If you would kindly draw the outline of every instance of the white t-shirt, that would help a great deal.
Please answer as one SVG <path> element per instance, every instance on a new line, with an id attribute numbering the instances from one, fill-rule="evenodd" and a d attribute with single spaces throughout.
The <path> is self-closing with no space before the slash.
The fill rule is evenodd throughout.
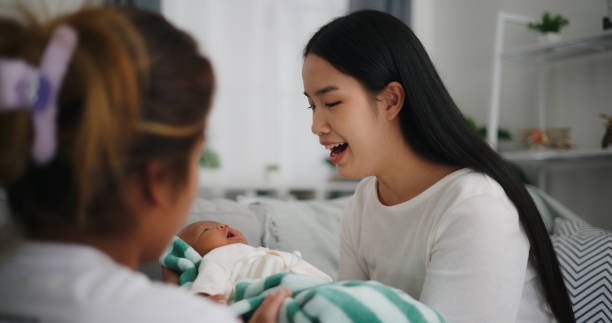
<path id="1" fill-rule="evenodd" d="M 235 286 L 239 280 L 247 278 L 256 279 L 283 272 L 288 272 L 316 277 L 326 281 L 333 281 L 329 276 L 304 260 L 299 253 L 291 253 L 269 249 L 264 247 L 253 247 L 239 242 L 214 249 L 204 256 L 198 270 L 198 275 L 190 289 L 194 292 L 203 292 L 211 295 L 224 294 L 228 299 L 232 299 Z"/>
<path id="2" fill-rule="evenodd" d="M 0 321 L 19 322 L 204 322 L 239 322 L 225 306 L 216 304 L 202 297 L 193 295 L 176 287 L 151 281 L 145 276 L 118 264 L 105 254 L 94 248 L 82 245 L 40 242 L 26 242 L 0 261 Z"/>
<path id="3" fill-rule="evenodd" d="M 339 280 L 356 279 L 372 279 L 403 290 L 417 299 L 439 311 L 448 322 L 550 322 L 552 318 L 535 270 L 528 261 L 529 241 L 520 224 L 516 209 L 498 183 L 486 175 L 467 169 L 462 169 L 451 173 L 411 200 L 392 206 L 384 206 L 378 199 L 375 177 L 365 178 L 358 186 L 355 194 L 349 201 L 342 218 L 341 250 Z"/>

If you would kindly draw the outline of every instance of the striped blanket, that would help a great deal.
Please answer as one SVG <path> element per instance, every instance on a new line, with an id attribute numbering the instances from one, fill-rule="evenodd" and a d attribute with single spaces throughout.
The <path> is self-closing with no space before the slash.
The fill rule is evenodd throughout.
<path id="1" fill-rule="evenodd" d="M 373 281 L 359 281 L 327 282 L 308 276 L 286 273 L 279 273 L 263 279 L 247 280 L 241 280 L 236 286 L 234 302 L 229 308 L 237 315 L 242 315 L 245 320 L 249 319 L 268 293 L 283 289 L 292 289 L 292 295 L 283 301 L 279 314 L 279 322 L 419 322 L 444 322 L 443 318 L 434 310 L 415 300 L 404 292 Z"/>
<path id="2" fill-rule="evenodd" d="M 163 252 L 159 259 L 160 264 L 175 271 L 175 272 L 179 273 L 179 281 L 180 285 L 185 285 L 190 286 L 198 275 L 198 268 L 201 262 L 202 258 L 200 254 L 188 244 L 177 236 L 174 236 L 173 239 Z"/>

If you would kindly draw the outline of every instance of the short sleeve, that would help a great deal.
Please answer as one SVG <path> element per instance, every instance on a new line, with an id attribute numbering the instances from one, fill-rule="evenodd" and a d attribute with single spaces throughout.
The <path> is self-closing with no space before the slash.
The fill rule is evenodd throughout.
<path id="1" fill-rule="evenodd" d="M 450 208 L 443 214 L 430 251 L 428 265 L 420 300 L 440 312 L 448 322 L 515 322 L 518 312 L 528 263 L 529 243 L 521 227 L 516 209 L 506 198 L 487 195 L 479 195 L 459 202 Z"/>
<path id="2" fill-rule="evenodd" d="M 233 286 L 230 281 L 230 277 L 231 273 L 226 270 L 221 266 L 213 262 L 205 262 L 203 260 L 198 269 L 198 275 L 191 288 L 191 291 L 195 293 L 205 293 L 210 295 L 223 294 L 229 297 L 231 294 Z"/>

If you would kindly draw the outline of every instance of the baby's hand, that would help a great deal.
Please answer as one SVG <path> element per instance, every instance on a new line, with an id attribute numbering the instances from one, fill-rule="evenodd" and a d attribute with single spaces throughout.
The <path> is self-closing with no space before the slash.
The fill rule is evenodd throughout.
<path id="1" fill-rule="evenodd" d="M 179 276 L 177 273 L 170 269 L 162 265 L 161 269 L 162 275 L 162 279 L 164 282 L 179 285 Z"/>
<path id="2" fill-rule="evenodd" d="M 200 293 L 200 295 L 207 297 L 210 300 L 217 303 L 222 304 L 227 304 L 227 300 L 224 294 L 209 295 L 204 293 Z"/>
<path id="3" fill-rule="evenodd" d="M 216 303 L 221 304 L 227 304 L 227 300 L 225 296 L 226 295 L 220 294 L 210 295 L 206 293 L 202 292 L 198 293 L 197 294 L 197 295 L 208 298 L 210 300 Z"/>

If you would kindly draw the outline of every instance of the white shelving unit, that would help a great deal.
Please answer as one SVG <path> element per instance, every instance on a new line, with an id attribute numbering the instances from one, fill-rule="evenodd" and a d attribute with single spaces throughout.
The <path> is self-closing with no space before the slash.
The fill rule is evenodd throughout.
<path id="1" fill-rule="evenodd" d="M 538 71 L 537 98 L 537 111 L 538 128 L 546 129 L 547 114 L 546 110 L 547 100 L 546 95 L 549 69 L 554 67 L 554 63 L 599 53 L 612 51 L 612 29 L 591 35 L 563 40 L 555 43 L 533 45 L 511 50 L 504 50 L 504 35 L 506 24 L 512 24 L 525 25 L 534 19 L 528 17 L 499 12 L 497 19 L 495 49 L 493 65 L 493 83 L 487 136 L 487 140 L 493 148 L 497 148 L 497 133 L 499 125 L 502 66 L 504 60 L 522 61 L 533 65 Z M 546 190 L 546 167 L 552 165 L 558 166 L 565 162 L 571 167 L 586 161 L 592 161 L 597 164 L 612 164 L 612 149 L 605 150 L 594 148 L 578 148 L 566 151 L 522 151 L 502 153 L 504 158 L 522 164 L 539 165 L 537 185 Z"/>
<path id="2" fill-rule="evenodd" d="M 343 196 L 352 195 L 359 181 L 342 180 L 332 181 L 333 180 L 316 181 L 305 183 L 298 183 L 280 180 L 230 183 L 229 184 L 221 178 L 212 173 L 200 170 L 200 183 L 198 195 L 201 197 L 212 198 L 225 198 L 234 199 L 239 196 L 252 197 L 271 197 L 283 199 L 308 199 L 321 200 Z"/>

